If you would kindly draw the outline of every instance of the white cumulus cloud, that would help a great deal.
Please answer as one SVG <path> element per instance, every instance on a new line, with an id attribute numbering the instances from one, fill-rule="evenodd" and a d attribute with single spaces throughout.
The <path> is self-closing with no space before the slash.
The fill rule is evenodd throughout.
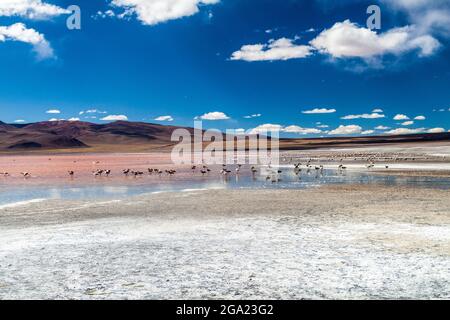
<path id="1" fill-rule="evenodd" d="M 447 0 L 394 0 L 396 1 L 388 0 L 382 0 L 389 9 L 393 9 L 404 13 L 412 23 L 425 32 L 436 32 L 444 36 L 450 36 L 450 2 Z"/>
<path id="2" fill-rule="evenodd" d="M 329 135 L 345 135 L 360 134 L 362 131 L 362 127 L 361 127 L 357 125 L 340 125 L 339 127 L 334 130 L 328 132 Z"/>
<path id="3" fill-rule="evenodd" d="M 426 117 L 421 115 L 422 116 L 417 116 L 413 119 L 421 121 L 426 120 Z"/>
<path id="4" fill-rule="evenodd" d="M 445 132 L 445 129 L 443 128 L 434 128 L 430 129 L 426 132 L 431 133 L 441 133 Z"/>
<path id="5" fill-rule="evenodd" d="M 207 120 L 211 121 L 220 120 L 227 120 L 231 118 L 224 113 L 222 112 L 214 111 L 216 112 L 211 112 L 201 115 L 203 116 L 197 117 L 196 118 L 196 119 Z"/>
<path id="6" fill-rule="evenodd" d="M 414 124 L 414 121 L 406 121 L 401 124 L 403 126 L 409 126 Z"/>
<path id="7" fill-rule="evenodd" d="M 409 26 L 392 29 L 380 34 L 351 22 L 349 19 L 342 22 L 335 23 L 332 27 L 321 32 L 316 38 L 311 41 L 311 44 L 322 53 L 328 54 L 335 58 L 361 58 L 366 59 L 374 57 L 379 57 L 388 54 L 399 55 L 409 51 L 417 50 L 420 56 L 427 56 L 432 54 L 438 49 L 440 45 L 439 41 L 429 34 L 422 34 L 418 32 L 414 26 Z"/>
<path id="8" fill-rule="evenodd" d="M 168 115 L 166 116 L 160 116 L 154 119 L 156 121 L 163 121 L 172 122 L 174 120 L 172 116 Z"/>
<path id="9" fill-rule="evenodd" d="M 199 7 L 203 5 L 211 5 L 219 3 L 219 0 L 112 0 L 111 2 L 112 6 L 124 9 L 124 12 L 117 16 L 125 16 L 136 15 L 137 19 L 144 25 L 154 25 L 168 21 L 190 16 L 191 16 L 199 12 Z"/>
<path id="10" fill-rule="evenodd" d="M 4 16 L 8 17 L 17 16 L 24 17 L 30 19 L 45 19 L 64 14 L 68 14 L 69 11 L 55 5 L 44 2 L 41 0 L 0 0 L 0 16 Z"/>
<path id="11" fill-rule="evenodd" d="M 399 121 L 405 120 L 409 120 L 411 119 L 407 116 L 403 114 L 398 114 L 392 119 Z"/>
<path id="12" fill-rule="evenodd" d="M 324 114 L 335 113 L 336 111 L 336 109 L 318 108 L 314 108 L 316 109 L 302 111 L 303 114 Z"/>
<path id="13" fill-rule="evenodd" d="M 306 135 L 309 134 L 317 134 L 322 133 L 322 131 L 318 129 L 314 128 L 305 128 L 298 126 L 294 125 L 283 128 L 285 129 L 282 130 L 287 133 L 294 133 Z"/>
<path id="14" fill-rule="evenodd" d="M 255 44 L 242 46 L 241 49 L 232 53 L 231 60 L 242 60 L 250 62 L 257 61 L 265 61 L 286 60 L 302 58 L 305 58 L 311 55 L 313 48 L 308 45 L 298 45 L 294 43 L 294 40 L 286 38 L 281 38 L 277 40 L 271 40 L 266 44 Z"/>
<path id="15" fill-rule="evenodd" d="M 262 133 L 262 134 L 266 133 L 270 131 L 281 131 L 283 128 L 283 126 L 276 124 L 264 124 L 262 125 L 257 126 L 259 127 L 254 128 L 249 131 L 249 134 L 258 134 Z"/>
<path id="16" fill-rule="evenodd" d="M 17 41 L 27 43 L 32 45 L 38 59 L 46 59 L 54 57 L 54 53 L 50 43 L 46 40 L 44 35 L 31 28 L 27 28 L 25 24 L 21 23 L 16 23 L 9 26 L 0 26 L 0 42 L 11 41 Z"/>

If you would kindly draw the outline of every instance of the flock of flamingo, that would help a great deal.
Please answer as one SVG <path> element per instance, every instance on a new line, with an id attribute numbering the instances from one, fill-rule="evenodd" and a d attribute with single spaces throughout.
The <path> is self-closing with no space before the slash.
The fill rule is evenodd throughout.
<path id="1" fill-rule="evenodd" d="M 304 164 L 301 162 L 293 163 L 292 158 L 289 162 L 293 167 L 293 171 L 301 180 L 301 175 L 304 169 L 308 175 L 312 172 L 316 172 L 316 176 L 322 176 L 324 172 L 324 165 L 312 165 L 312 159 L 310 159 Z M 178 171 L 174 169 L 169 169 L 163 170 L 156 168 L 147 168 L 146 172 L 137 170 L 128 169 L 123 169 L 121 173 L 126 177 L 130 176 L 135 177 L 140 177 L 146 174 L 160 176 L 164 174 L 170 176 L 174 176 Z M 279 167 L 273 168 L 270 164 L 266 167 L 262 167 L 258 169 L 254 166 L 251 167 L 249 171 L 253 176 L 259 172 L 264 176 L 267 181 L 277 182 L 281 180 L 280 176 L 283 172 Z M 202 174 L 201 176 L 208 175 L 213 171 L 206 165 L 192 165 L 191 170 L 194 175 L 197 171 Z M 91 172 L 94 177 L 108 177 L 112 174 L 112 170 L 108 169 L 96 169 Z M 218 173 L 225 178 L 229 177 L 233 172 L 228 166 L 224 164 Z M 342 174 L 348 169 L 343 163 L 343 159 L 341 159 L 337 168 L 338 173 Z M 234 173 L 237 177 L 244 171 L 241 164 L 234 165 Z M 372 158 L 367 160 L 366 168 L 370 170 L 375 167 L 375 162 Z M 26 179 L 33 177 L 30 172 L 21 172 L 20 175 Z M 66 172 L 70 178 L 74 178 L 77 174 L 73 169 Z M 7 177 L 12 176 L 7 172 L 0 172 L 0 176 Z M 93 166 L 99 165 L 99 161 L 94 161 Z M 384 168 L 388 169 L 390 167 L 386 164 Z"/>

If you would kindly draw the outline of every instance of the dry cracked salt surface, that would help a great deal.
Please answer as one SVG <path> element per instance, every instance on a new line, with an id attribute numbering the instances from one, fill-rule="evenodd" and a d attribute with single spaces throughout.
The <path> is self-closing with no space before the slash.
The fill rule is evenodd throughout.
<path id="1" fill-rule="evenodd" d="M 448 191 L 440 190 L 370 186 L 331 186 L 312 190 L 220 190 L 165 194 L 143 195 L 129 200 L 94 202 L 51 200 L 0 209 L 0 299 L 202 299 L 206 298 L 263 299 L 450 299 L 450 219 Z"/>

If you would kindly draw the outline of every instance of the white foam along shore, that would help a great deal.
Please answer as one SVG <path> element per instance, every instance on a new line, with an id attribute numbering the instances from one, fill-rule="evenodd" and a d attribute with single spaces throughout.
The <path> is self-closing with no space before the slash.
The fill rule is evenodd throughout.
<path id="1" fill-rule="evenodd" d="M 395 170 L 400 170 L 423 171 L 450 171 L 450 163 L 389 163 L 381 163 L 375 164 L 372 170 L 385 170 L 387 164 L 388 169 Z M 350 170 L 360 171 L 363 170 L 367 170 L 366 163 L 345 163 L 345 167 Z M 332 163 L 334 164 L 327 163 L 323 164 L 324 169 L 337 169 L 340 163 Z M 293 168 L 293 165 L 288 165 L 282 164 L 276 167 L 283 168 Z M 318 165 L 323 163 L 317 162 Z"/>
<path id="2" fill-rule="evenodd" d="M 396 153 L 400 154 L 407 153 L 414 153 L 426 155 L 430 156 L 443 157 L 450 157 L 450 146 L 447 142 L 434 145 L 422 145 L 418 144 L 410 145 L 394 145 L 372 146 L 366 146 L 347 148 L 318 148 L 315 152 L 319 151 L 338 152 L 369 152 L 392 153 Z"/>

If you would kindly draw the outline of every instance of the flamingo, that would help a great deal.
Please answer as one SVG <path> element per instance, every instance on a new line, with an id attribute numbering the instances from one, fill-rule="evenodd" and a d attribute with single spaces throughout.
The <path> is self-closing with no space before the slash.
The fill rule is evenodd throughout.
<path id="1" fill-rule="evenodd" d="M 100 176 L 102 175 L 103 171 L 104 170 L 95 170 L 97 171 L 93 171 L 93 174 L 95 177 Z"/>
<path id="2" fill-rule="evenodd" d="M 171 176 L 175 174 L 176 172 L 177 171 L 172 169 L 170 170 L 166 170 L 166 173 Z"/>
<path id="3" fill-rule="evenodd" d="M 131 173 L 135 176 L 133 177 L 142 176 L 144 173 L 140 171 L 131 171 Z"/>

